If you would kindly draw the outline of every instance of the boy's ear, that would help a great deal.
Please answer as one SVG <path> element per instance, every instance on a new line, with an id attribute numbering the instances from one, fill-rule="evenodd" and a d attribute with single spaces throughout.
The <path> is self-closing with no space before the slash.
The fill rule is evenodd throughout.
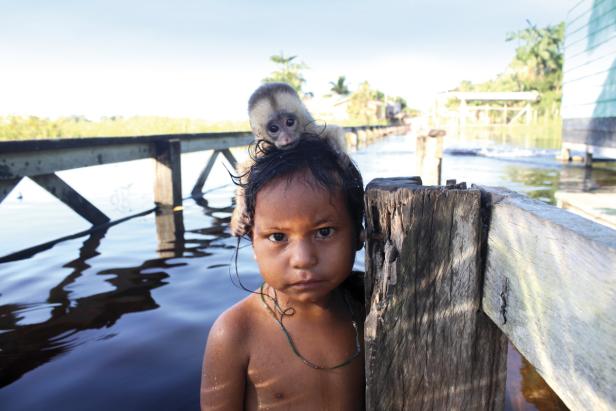
<path id="1" fill-rule="evenodd" d="M 365 241 L 366 235 L 365 229 L 362 229 L 359 234 L 357 239 L 357 243 L 356 250 L 358 251 L 362 249 L 364 245 Z"/>

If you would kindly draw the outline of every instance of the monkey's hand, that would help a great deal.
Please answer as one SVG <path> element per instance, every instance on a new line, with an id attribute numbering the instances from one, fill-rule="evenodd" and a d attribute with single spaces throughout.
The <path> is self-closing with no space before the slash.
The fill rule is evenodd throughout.
<path id="1" fill-rule="evenodd" d="M 232 215 L 230 224 L 231 234 L 236 237 L 241 237 L 245 236 L 248 232 L 249 224 L 249 220 L 245 212 L 245 208 L 242 200 L 241 204 L 237 203 Z M 241 197 L 238 194 L 237 198 Z"/>
<path id="2" fill-rule="evenodd" d="M 244 236 L 250 232 L 250 219 L 246 213 L 245 192 L 243 186 L 241 185 L 237 187 L 235 197 L 235 207 L 231 217 L 230 227 L 232 235 L 238 237 Z M 247 174 L 254 163 L 252 159 L 247 159 L 247 160 L 237 165 L 237 170 L 240 177 L 240 184 L 246 184 Z"/>

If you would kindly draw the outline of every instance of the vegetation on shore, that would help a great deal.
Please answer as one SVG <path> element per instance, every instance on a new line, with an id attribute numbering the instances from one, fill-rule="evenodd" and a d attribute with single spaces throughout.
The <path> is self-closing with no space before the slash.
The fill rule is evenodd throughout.
<path id="1" fill-rule="evenodd" d="M 250 131 L 248 121 L 209 122 L 202 120 L 186 118 L 175 118 L 154 116 L 112 117 L 104 117 L 97 121 L 93 121 L 80 116 L 63 117 L 55 119 L 50 119 L 33 116 L 26 117 L 14 116 L 0 117 L 0 141 L 5 140 L 44 139 L 68 137 L 99 137 L 138 136 L 162 134 L 199 133 L 230 131 Z"/>
<path id="2" fill-rule="evenodd" d="M 515 55 L 505 72 L 488 81 L 480 83 L 462 81 L 455 91 L 524 91 L 537 90 L 541 95 L 540 100 L 534 104 L 541 124 L 543 118 L 559 119 L 563 59 L 564 23 L 538 28 L 530 23 L 528 28 L 507 35 L 506 40 L 519 42 Z M 207 122 L 199 119 L 146 116 L 123 117 L 119 116 L 105 117 L 95 121 L 79 116 L 74 116 L 50 119 L 33 116 L 0 116 L 0 140 L 41 139 L 68 137 L 128 136 L 162 134 L 195 133 L 250 130 L 248 121 Z M 355 91 L 350 89 L 345 76 L 341 75 L 335 81 L 329 81 L 331 96 L 347 100 L 348 120 L 338 121 L 343 127 L 370 124 L 386 124 L 389 119 L 418 115 L 418 111 L 408 107 L 404 98 L 397 96 L 386 96 L 382 91 L 372 88 L 367 81 L 361 82 Z M 297 56 L 285 56 L 282 52 L 269 58 L 278 66 L 263 82 L 280 81 L 288 83 L 302 95 L 311 95 L 303 89 L 306 82 L 303 73 L 308 67 L 306 63 L 297 61 Z M 449 105 L 453 108 L 457 103 L 453 100 Z"/>
<path id="3" fill-rule="evenodd" d="M 562 77 L 565 27 L 565 22 L 540 28 L 529 22 L 529 27 L 507 35 L 506 41 L 518 41 L 515 55 L 505 71 L 489 81 L 478 83 L 473 83 L 469 81 L 462 81 L 455 91 L 530 91 L 534 90 L 540 92 L 540 99 L 533 105 L 540 117 L 546 116 L 551 118 L 558 117 L 562 95 Z"/>

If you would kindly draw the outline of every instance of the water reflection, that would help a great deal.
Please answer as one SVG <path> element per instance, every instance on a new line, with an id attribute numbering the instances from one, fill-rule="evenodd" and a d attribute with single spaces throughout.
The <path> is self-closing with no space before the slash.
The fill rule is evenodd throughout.
<path id="1" fill-rule="evenodd" d="M 85 330 L 107 328 L 112 326 L 125 314 L 158 309 L 159 305 L 152 296 L 152 290 L 167 285 L 168 270 L 188 264 L 178 260 L 178 257 L 195 258 L 211 255 L 207 250 L 211 247 L 232 248 L 219 243 L 220 239 L 230 236 L 224 231 L 229 219 L 230 208 L 211 208 L 204 198 L 196 200 L 204 214 L 212 218 L 211 227 L 189 231 L 209 238 L 193 238 L 186 241 L 182 210 L 157 209 L 155 217 L 158 240 L 157 252 L 161 258 L 150 259 L 137 266 L 108 268 L 98 271 L 96 275 L 105 276 L 105 282 L 112 286 L 112 290 L 78 298 L 72 296 L 70 286 L 78 281 L 85 271 L 93 267 L 87 262 L 99 254 L 99 248 L 109 229 L 97 229 L 88 235 L 79 249 L 78 257 L 62 266 L 72 269 L 70 273 L 51 289 L 43 304 L 0 304 L 0 387 L 11 384 L 28 372 L 84 343 L 77 338 L 78 333 Z M 42 306 L 50 308 L 49 318 L 44 321 L 32 324 L 20 324 L 24 317 L 22 313 Z M 227 215 L 218 218 L 218 214 Z"/>
<path id="2" fill-rule="evenodd" d="M 520 354 L 512 344 L 509 344 L 507 363 L 507 389 L 505 397 L 505 411 L 530 411 L 534 410 L 551 411 L 565 411 L 569 409 L 566 406 L 545 382 L 530 363 L 523 357 Z"/>
<path id="3" fill-rule="evenodd" d="M 612 187 L 616 186 L 616 174 L 613 170 L 605 168 L 587 168 L 579 166 L 565 166 L 558 169 L 550 168 L 535 168 L 512 166 L 505 167 L 507 178 L 511 181 L 522 185 L 528 187 L 525 193 L 530 197 L 535 199 L 540 200 L 552 205 L 556 204 L 555 194 L 557 191 L 572 192 L 591 192 L 606 187 Z"/>

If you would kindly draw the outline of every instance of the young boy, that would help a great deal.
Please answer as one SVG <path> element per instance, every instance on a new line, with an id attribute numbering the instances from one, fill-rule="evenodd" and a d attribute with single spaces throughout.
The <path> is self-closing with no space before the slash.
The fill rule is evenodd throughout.
<path id="1" fill-rule="evenodd" d="M 255 257 L 264 282 L 259 289 L 223 313 L 210 330 L 204 358 L 201 392 L 201 408 L 205 410 L 275 409 L 296 410 L 353 410 L 362 409 L 364 400 L 363 327 L 363 301 L 353 297 L 345 285 L 349 283 L 356 250 L 360 247 L 363 215 L 363 185 L 359 171 L 348 161 L 342 161 L 326 142 L 316 139 L 302 138 L 297 146 L 283 151 L 271 146 L 256 147 L 262 152 L 256 158 L 245 185 L 246 206 L 250 221 L 250 236 Z"/>

